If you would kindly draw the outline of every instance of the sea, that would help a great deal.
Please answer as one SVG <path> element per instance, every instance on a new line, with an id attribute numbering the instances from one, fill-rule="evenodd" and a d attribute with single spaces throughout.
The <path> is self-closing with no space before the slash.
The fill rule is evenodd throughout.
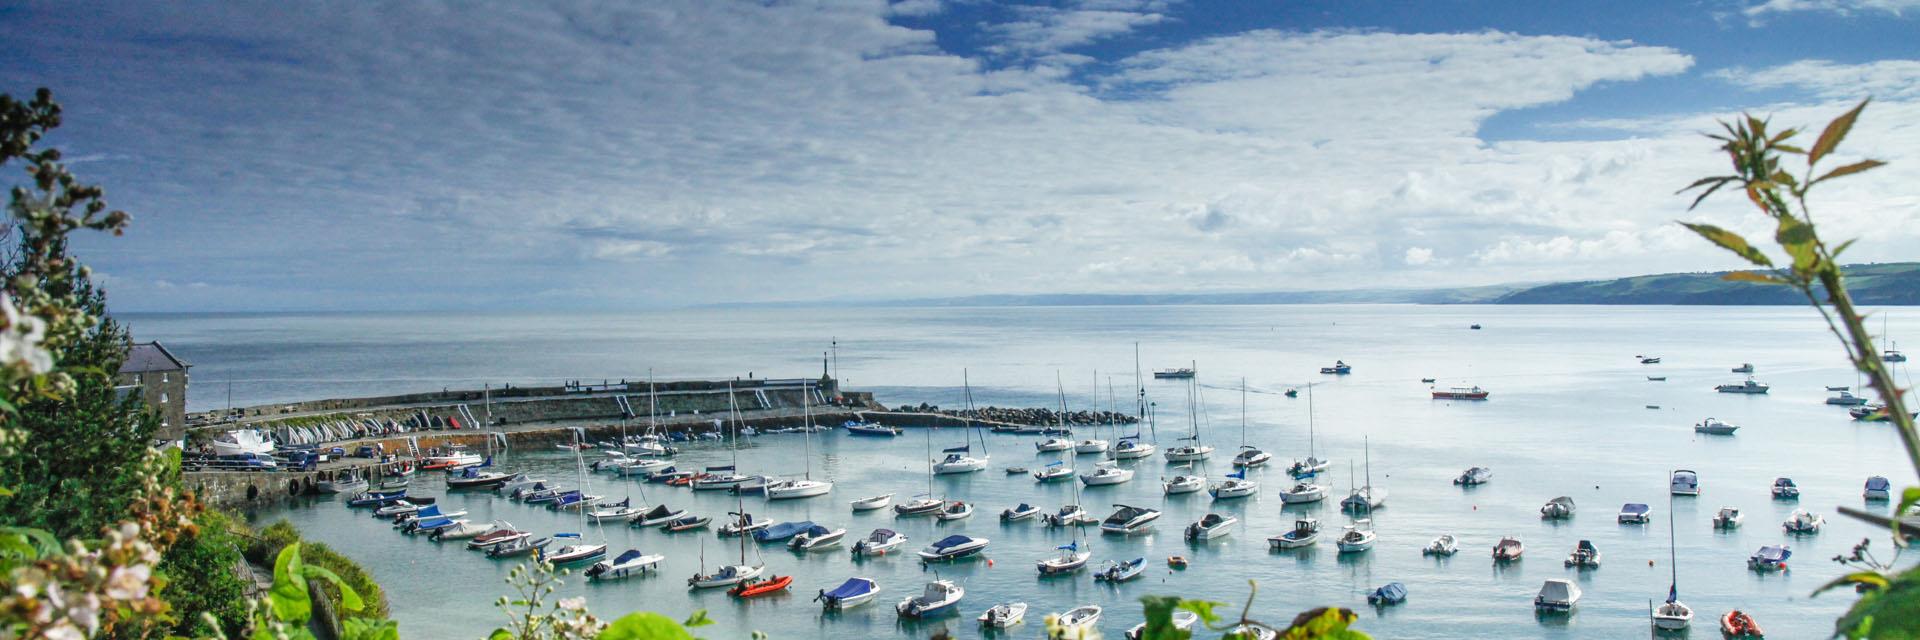
<path id="1" fill-rule="evenodd" d="M 1717 637 L 1717 619 L 1731 608 L 1750 612 L 1773 638 L 1825 638 L 1856 596 L 1844 589 L 1814 596 L 1817 587 L 1849 570 L 1831 560 L 1867 538 L 1880 559 L 1894 556 L 1885 534 L 1835 512 L 1842 505 L 1889 511 L 1861 497 L 1868 476 L 1888 476 L 1897 489 L 1919 483 L 1889 425 L 1851 421 L 1844 408 L 1824 404 L 1828 387 L 1859 383 L 1818 314 L 1800 307 L 1287 305 L 931 308 L 756 308 L 600 313 L 121 315 L 138 340 L 159 340 L 193 364 L 189 405 L 195 410 L 332 397 L 576 381 L 837 375 L 849 389 L 872 391 L 887 405 L 978 405 L 1133 409 L 1141 388 L 1156 417 L 1136 428 L 1165 448 L 1192 433 L 1217 451 L 1198 471 L 1220 482 L 1242 444 L 1273 452 L 1275 463 L 1247 474 L 1262 485 L 1254 498 L 1214 501 L 1205 493 L 1163 497 L 1160 480 L 1179 472 L 1159 457 L 1123 463 L 1137 472 L 1131 483 L 1086 489 L 1004 472 L 1005 467 L 1039 468 L 1062 456 L 1035 451 L 1036 436 L 985 434 L 986 472 L 928 479 L 928 452 L 968 442 L 964 429 L 914 430 L 891 440 L 818 433 L 807 459 L 801 433 L 686 445 L 675 464 L 685 469 L 733 462 L 747 474 L 806 474 L 836 483 L 825 497 L 773 503 L 587 475 L 569 451 L 513 450 L 499 464 L 603 495 L 724 519 L 737 508 L 778 521 L 806 520 L 849 531 L 842 547 L 804 554 L 717 537 L 712 530 L 678 533 L 584 524 L 577 517 L 478 493 L 446 492 L 436 477 L 417 479 L 413 488 L 478 522 L 501 520 L 541 533 L 578 532 L 618 553 L 632 548 L 667 556 L 657 575 L 596 584 L 570 574 L 554 597 L 583 597 L 603 619 L 642 609 L 680 618 L 704 609 L 716 624 L 697 631 L 708 638 L 929 637 L 943 627 L 959 638 L 987 637 L 973 619 L 996 602 L 1027 602 L 1028 623 L 1001 636 L 1040 637 L 1043 616 L 1088 604 L 1104 607 L 1098 630 L 1113 638 L 1143 620 L 1140 597 L 1160 594 L 1215 601 L 1276 626 L 1315 606 L 1349 607 L 1360 615 L 1355 626 L 1377 638 L 1620 638 L 1650 634 L 1648 610 L 1674 590 L 1695 610 L 1694 637 Z M 259 526 L 282 518 L 359 561 L 381 582 L 406 638 L 482 637 L 508 620 L 495 606 L 513 564 L 399 532 L 336 498 L 316 498 L 247 514 Z M 999 511 L 1025 502 L 1049 511 L 1076 499 L 1101 517 L 1122 503 L 1164 512 L 1150 533 L 1125 537 L 998 521 Z M 907 534 L 909 552 L 956 532 L 992 541 L 976 561 L 924 567 L 911 553 L 856 561 L 850 544 L 880 527 Z M 795 580 L 789 593 L 747 601 L 687 588 L 686 577 L 742 557 Z M 1368 553 L 1338 554 L 1330 541 L 1349 520 L 1336 501 L 1368 480 L 1389 494 L 1370 519 L 1379 541 Z M 889 492 L 901 501 L 923 493 L 976 504 L 974 517 L 953 523 L 850 510 L 850 500 Z M 1332 460 L 1328 501 L 1283 506 L 1284 464 L 1310 453 Z M 902 620 L 892 606 L 937 578 L 956 581 L 967 593 L 951 617 Z M 854 576 L 876 580 L 881 596 L 853 611 L 825 614 L 814 596 Z M 1572 579 L 1584 594 L 1571 614 L 1537 615 L 1531 601 L 1547 579 Z M 1033 563 L 1078 540 L 1095 559 L 1083 573 L 1041 578 Z M 1309 515 L 1325 525 L 1322 543 L 1309 550 L 1273 552 L 1266 541 Z M 1228 538 L 1185 542 L 1181 528 L 1211 512 L 1239 518 Z M 1123 584 L 1095 583 L 1097 564 L 1144 557 L 1145 575 Z M 1790 545 L 1788 570 L 1750 571 L 1746 559 L 1763 545 Z M 1920 339 L 1920 312 L 1896 308 L 1874 330 Z M 1797 508 L 1826 517 L 1818 535 L 1788 536 L 1780 525 Z M 1750 362 L 1767 395 L 1716 394 L 1714 386 L 1748 379 L 1731 369 Z M 1584 539 L 1603 552 L 1599 569 L 1568 569 L 1562 561 Z M 1699 497 L 1670 497 L 1669 472 L 1683 468 L 1699 472 Z M 1432 400 L 1430 389 L 1477 385 L 1491 392 L 1487 401 Z M 1392 581 L 1407 586 L 1403 605 L 1371 607 L 1365 594 Z M 1503 535 L 1525 542 L 1524 559 L 1497 566 L 1489 551 Z M 1577 504 L 1571 520 L 1542 520 L 1538 508 L 1561 495 Z M 1450 481 L 1473 465 L 1492 469 L 1491 483 L 1465 490 Z M 1651 504 L 1651 524 L 1616 524 L 1623 503 Z M 1735 436 L 1697 436 L 1692 426 L 1710 417 L 1740 426 Z M 1423 557 L 1422 548 L 1443 533 L 1460 540 L 1454 557 Z M 1772 500 L 1768 487 L 1783 475 L 1803 488 L 1799 501 Z M 1739 529 L 1715 531 L 1709 520 L 1724 506 L 1746 514 Z M 1144 371 L 1195 366 L 1196 382 L 1155 380 Z M 1348 376 L 1318 373 L 1338 359 L 1353 366 Z M 1084 473 L 1099 456 L 1067 456 Z"/>

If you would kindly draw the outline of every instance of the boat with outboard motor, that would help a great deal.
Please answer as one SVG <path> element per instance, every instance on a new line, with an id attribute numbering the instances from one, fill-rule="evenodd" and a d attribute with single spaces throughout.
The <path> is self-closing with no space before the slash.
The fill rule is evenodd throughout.
<path id="1" fill-rule="evenodd" d="M 890 529 L 880 528 L 873 531 L 865 538 L 855 543 L 852 549 L 852 554 L 856 557 L 870 557 L 887 555 L 907 542 L 908 537 Z"/>
<path id="2" fill-rule="evenodd" d="M 1268 538 L 1269 546 L 1275 550 L 1283 550 L 1305 548 L 1310 547 L 1316 543 L 1319 537 L 1321 527 L 1317 519 L 1310 516 L 1304 516 L 1296 520 L 1293 530 Z"/>
<path id="3" fill-rule="evenodd" d="M 871 579 L 853 576 L 831 591 L 821 590 L 814 600 L 821 603 L 825 611 L 842 611 L 872 601 L 878 595 L 878 585 Z"/>

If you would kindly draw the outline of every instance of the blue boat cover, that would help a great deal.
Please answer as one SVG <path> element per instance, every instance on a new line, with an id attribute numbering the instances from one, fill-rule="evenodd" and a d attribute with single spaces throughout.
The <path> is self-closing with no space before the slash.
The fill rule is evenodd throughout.
<path id="1" fill-rule="evenodd" d="M 637 558 L 643 555 L 641 551 L 636 549 L 634 550 L 629 550 L 623 553 L 616 558 L 613 564 L 621 564 Z"/>
<path id="2" fill-rule="evenodd" d="M 1057 549 L 1062 550 L 1077 551 L 1077 541 L 1068 543 L 1068 545 L 1064 545 L 1056 547 Z"/>
<path id="3" fill-rule="evenodd" d="M 433 506 L 429 506 L 416 512 L 416 519 L 424 519 L 438 517 L 442 514 L 437 505 Z"/>
<path id="4" fill-rule="evenodd" d="M 805 533 L 810 536 L 815 537 L 826 534 L 831 532 L 826 527 L 815 525 L 805 530 Z"/>
<path id="5" fill-rule="evenodd" d="M 1887 478 L 1878 476 L 1868 478 L 1865 485 L 1867 490 L 1886 491 L 1890 489 L 1890 484 Z"/>
<path id="6" fill-rule="evenodd" d="M 970 451 L 970 446 L 959 446 L 961 447 L 947 448 L 942 450 L 943 452 L 952 453 L 964 453 Z"/>
<path id="7" fill-rule="evenodd" d="M 1393 582 L 1378 588 L 1370 595 L 1370 599 L 1391 603 L 1397 603 L 1405 600 L 1407 593 L 1406 587 L 1401 582 Z"/>
<path id="8" fill-rule="evenodd" d="M 875 590 L 875 583 L 871 580 L 863 578 L 851 578 L 825 595 L 830 598 L 843 599 L 866 594 Z"/>
<path id="9" fill-rule="evenodd" d="M 725 465 L 723 466 L 710 466 L 706 467 L 706 471 L 731 471 L 736 469 L 733 465 Z"/>
<path id="10" fill-rule="evenodd" d="M 787 539 L 815 525 L 810 521 L 800 521 L 798 522 L 786 522 L 775 524 L 766 528 L 755 531 L 752 534 L 756 541 L 773 541 Z"/>
<path id="11" fill-rule="evenodd" d="M 1644 514 L 1650 511 L 1649 505 L 1639 503 L 1627 503 L 1621 508 L 1622 513 L 1635 514 Z"/>
<path id="12" fill-rule="evenodd" d="M 1762 547 L 1754 555 L 1755 559 L 1771 563 L 1780 563 L 1785 561 L 1791 556 L 1791 551 L 1785 547 L 1768 545 Z"/>
<path id="13" fill-rule="evenodd" d="M 972 542 L 974 539 L 968 536 L 956 534 L 957 535 L 951 535 L 933 544 L 931 547 L 937 551 L 942 551 L 960 545 Z"/>

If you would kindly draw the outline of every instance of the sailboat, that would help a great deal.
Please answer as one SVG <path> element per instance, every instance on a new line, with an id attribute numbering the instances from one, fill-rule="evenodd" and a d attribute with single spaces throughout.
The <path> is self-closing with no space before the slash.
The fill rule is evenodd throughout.
<path id="1" fill-rule="evenodd" d="M 1907 357 L 1897 349 L 1897 342 L 1892 341 L 1887 331 L 1887 316 L 1883 314 L 1883 327 L 1882 336 L 1889 338 L 1889 347 L 1883 351 L 1882 359 L 1884 362 L 1897 363 L 1902 363 L 1907 362 Z"/>
<path id="2" fill-rule="evenodd" d="M 833 483 L 828 481 L 816 481 L 811 479 L 811 440 L 814 429 L 812 424 L 810 407 L 811 391 L 803 389 L 803 402 L 804 428 L 803 439 L 805 443 L 806 472 L 804 478 L 787 480 L 769 484 L 765 489 L 768 500 L 794 499 L 824 495 L 832 491 Z"/>
<path id="3" fill-rule="evenodd" d="M 1201 409 L 1201 402 L 1196 379 L 1189 379 L 1188 390 L 1189 421 L 1190 425 L 1189 435 L 1180 439 L 1191 443 L 1168 449 L 1164 455 L 1169 463 L 1191 462 L 1203 460 L 1210 456 L 1214 448 L 1199 441 L 1198 414 Z"/>
<path id="4" fill-rule="evenodd" d="M 1151 429 L 1150 417 L 1148 413 L 1148 404 L 1145 399 L 1144 381 L 1140 372 L 1138 343 L 1136 343 L 1136 361 L 1135 365 L 1136 383 L 1136 396 L 1138 419 L 1136 426 L 1136 433 L 1129 436 L 1120 437 L 1110 450 L 1110 455 L 1117 460 L 1146 458 L 1151 456 L 1157 451 L 1157 444 L 1141 441 L 1141 435 L 1138 431 L 1138 423 L 1147 423 Z"/>
<path id="5" fill-rule="evenodd" d="M 1303 460 L 1296 460 L 1289 468 L 1288 472 L 1296 478 L 1310 477 L 1328 468 L 1329 462 L 1315 457 L 1313 390 L 1313 384 L 1309 382 L 1308 387 L 1309 413 L 1309 456 Z"/>
<path id="6" fill-rule="evenodd" d="M 933 493 L 934 464 L 932 458 L 931 434 L 934 427 L 928 427 L 924 429 L 927 439 L 928 491 L 903 504 L 893 506 L 896 515 L 904 516 L 934 514 L 944 508 L 944 501 L 934 498 Z"/>
<path id="7" fill-rule="evenodd" d="M 619 502 L 598 505 L 587 514 L 587 518 L 593 522 L 620 521 L 628 521 L 642 513 L 643 509 L 632 506 L 631 488 L 635 483 L 626 483 L 627 491 L 625 497 Z M 627 438 L 626 430 L 627 414 L 623 413 L 619 428 L 620 442 L 624 445 Z M 611 569 L 602 569 L 603 573 Z"/>
<path id="8" fill-rule="evenodd" d="M 1083 542 L 1080 527 L 1072 527 L 1074 538 L 1069 544 L 1056 547 L 1062 552 L 1059 556 L 1042 559 L 1036 562 L 1038 572 L 1042 575 L 1055 575 L 1076 571 L 1085 566 L 1091 556 L 1091 550 L 1083 550 Z"/>
<path id="9" fill-rule="evenodd" d="M 1098 423 L 1096 417 L 1096 421 L 1092 426 L 1095 436 L 1080 440 L 1074 445 L 1075 454 L 1105 454 L 1109 448 L 1109 441 L 1098 438 Z M 1097 410 L 1098 380 L 1098 374 L 1096 370 L 1095 375 L 1095 405 Z M 1062 400 L 1063 412 L 1062 421 L 1064 429 L 1064 393 L 1062 388 Z"/>
<path id="10" fill-rule="evenodd" d="M 1665 602 L 1650 612 L 1653 628 L 1672 631 L 1683 630 L 1689 626 L 1694 614 L 1691 608 L 1678 600 L 1677 591 L 1677 556 L 1673 518 L 1673 498 L 1671 492 L 1669 498 L 1670 569 L 1671 575 L 1670 592 Z"/>
<path id="11" fill-rule="evenodd" d="M 604 529 L 601 530 L 602 543 L 597 544 L 587 543 L 580 533 L 556 533 L 554 539 L 569 538 L 574 542 L 562 546 L 559 550 L 549 553 L 544 549 L 535 549 L 535 556 L 554 565 L 562 565 L 597 560 L 605 556 L 607 545 L 605 541 Z M 576 459 L 577 475 L 585 488 L 588 475 L 581 451 L 586 447 L 576 446 L 574 452 Z M 582 532 L 586 529 L 586 509 L 580 509 L 580 522 Z M 575 431 L 575 445 L 584 444 L 584 438 L 579 431 Z"/>
<path id="12" fill-rule="evenodd" d="M 973 408 L 970 386 L 966 373 L 963 369 L 963 384 L 966 390 L 967 414 L 963 428 L 967 431 L 967 442 L 959 447 L 943 449 L 948 455 L 941 461 L 934 465 L 934 472 L 939 475 L 977 472 L 987 468 L 990 456 L 986 452 L 984 436 L 980 438 L 981 456 L 977 458 L 970 456 L 973 436 L 976 431 L 972 422 Z"/>
<path id="13" fill-rule="evenodd" d="M 1371 486 L 1370 460 L 1370 448 L 1363 438 L 1363 451 L 1366 458 L 1366 471 L 1367 485 L 1356 487 L 1348 497 L 1342 501 L 1343 508 L 1350 511 L 1358 511 L 1364 508 L 1368 513 L 1382 506 L 1387 495 L 1387 491 L 1381 488 Z"/>
<path id="14" fill-rule="evenodd" d="M 1252 468 L 1266 465 L 1272 458 L 1271 454 L 1247 444 L 1246 440 L 1247 426 L 1247 389 L 1245 377 L 1241 380 L 1242 394 L 1242 428 L 1240 450 L 1232 462 L 1233 466 L 1240 468 Z"/>
<path id="15" fill-rule="evenodd" d="M 1365 510 L 1366 518 L 1359 517 L 1362 509 L 1353 509 L 1353 519 L 1349 524 L 1344 526 L 1341 535 L 1335 540 L 1338 551 L 1343 554 L 1369 551 L 1377 539 L 1377 535 L 1373 529 L 1371 517 L 1371 505 L 1361 502 L 1361 508 Z M 1350 461 L 1350 484 L 1352 481 L 1352 471 Z M 1355 494 L 1359 494 L 1359 489 L 1355 489 Z"/>
<path id="16" fill-rule="evenodd" d="M 1120 467 L 1116 461 L 1104 460 L 1096 463 L 1093 472 L 1079 477 L 1087 487 L 1119 484 L 1128 482 L 1136 475 L 1134 470 Z M 1067 411 L 1063 391 L 1061 397 L 1061 408 L 1063 414 Z M 1097 397 L 1097 380 L 1096 382 L 1096 399 Z M 1097 407 L 1097 398 L 1094 406 Z"/>
<path id="17" fill-rule="evenodd" d="M 706 573 L 704 561 L 704 538 L 702 538 L 700 549 L 700 572 L 688 579 L 689 587 L 697 589 L 725 587 L 738 584 L 758 577 L 766 570 L 763 564 L 748 565 L 746 561 L 747 539 L 751 536 L 738 534 L 740 553 L 739 564 L 723 566 L 713 573 Z M 741 530 L 751 524 L 751 517 L 745 513 L 743 498 L 736 492 L 736 510 L 732 513 L 737 519 L 731 526 Z"/>

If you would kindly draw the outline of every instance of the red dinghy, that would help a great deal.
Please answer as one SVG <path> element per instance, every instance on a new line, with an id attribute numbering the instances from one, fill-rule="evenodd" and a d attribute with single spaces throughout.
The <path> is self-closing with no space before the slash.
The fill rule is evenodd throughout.
<path id="1" fill-rule="evenodd" d="M 1764 638 L 1764 633 L 1757 623 L 1747 614 L 1738 610 L 1731 610 L 1721 618 L 1721 629 L 1724 636 L 1728 638 Z"/>
<path id="2" fill-rule="evenodd" d="M 727 591 L 730 595 L 741 598 L 749 598 L 776 593 L 786 590 L 793 580 L 793 576 L 775 576 L 767 579 L 743 583 Z"/>

